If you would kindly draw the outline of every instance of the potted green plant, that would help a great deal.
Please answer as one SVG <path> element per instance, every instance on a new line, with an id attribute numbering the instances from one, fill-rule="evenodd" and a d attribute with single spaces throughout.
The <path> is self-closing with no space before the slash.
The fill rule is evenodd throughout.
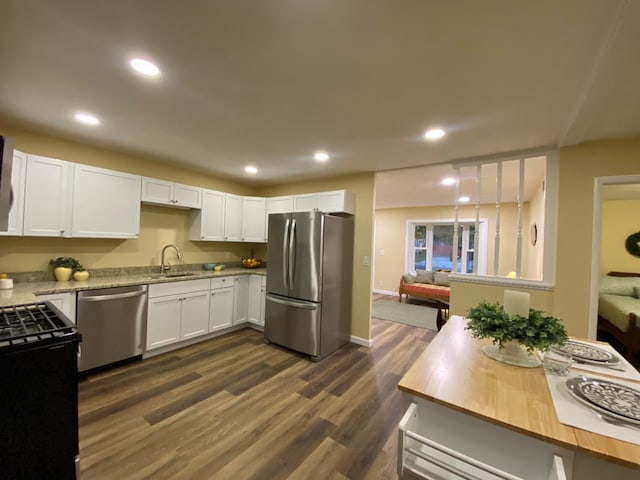
<path id="1" fill-rule="evenodd" d="M 72 257 L 57 257 L 50 260 L 49 263 L 49 267 L 53 270 L 56 281 L 62 282 L 69 281 L 72 275 L 79 267 L 84 269 L 78 260 Z"/>
<path id="2" fill-rule="evenodd" d="M 466 327 L 475 338 L 490 338 L 493 344 L 484 346 L 482 351 L 490 357 L 513 365 L 534 367 L 540 365 L 540 360 L 533 355 L 536 350 L 545 352 L 555 345 L 559 345 L 567 341 L 568 337 L 566 330 L 559 319 L 543 314 L 541 310 L 530 309 L 528 318 L 518 315 L 510 315 L 504 311 L 503 306 L 498 303 L 492 303 L 482 300 L 478 305 L 469 309 L 467 315 L 468 322 Z"/>

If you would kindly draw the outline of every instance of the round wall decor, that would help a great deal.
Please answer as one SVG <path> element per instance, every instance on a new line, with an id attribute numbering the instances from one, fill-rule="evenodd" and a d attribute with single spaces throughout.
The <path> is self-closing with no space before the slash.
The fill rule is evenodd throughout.
<path id="1" fill-rule="evenodd" d="M 626 240 L 625 245 L 627 252 L 634 256 L 640 257 L 640 232 L 635 232 L 637 233 L 631 234 Z"/>

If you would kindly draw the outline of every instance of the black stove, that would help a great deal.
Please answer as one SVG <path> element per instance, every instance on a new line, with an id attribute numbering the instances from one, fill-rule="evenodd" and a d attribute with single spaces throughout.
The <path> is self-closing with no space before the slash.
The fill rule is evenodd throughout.
<path id="1" fill-rule="evenodd" d="M 78 356 L 80 336 L 72 322 L 54 306 L 47 302 L 40 302 L 0 308 L 0 410 L 2 414 L 0 433 L 0 479 L 77 479 L 78 443 Z"/>
<path id="2" fill-rule="evenodd" d="M 59 341 L 62 337 L 75 334 L 75 327 L 60 311 L 51 304 L 43 302 L 5 307 L 0 307 L 0 349 L 10 348 L 17 349 L 37 343 L 44 344 Z"/>

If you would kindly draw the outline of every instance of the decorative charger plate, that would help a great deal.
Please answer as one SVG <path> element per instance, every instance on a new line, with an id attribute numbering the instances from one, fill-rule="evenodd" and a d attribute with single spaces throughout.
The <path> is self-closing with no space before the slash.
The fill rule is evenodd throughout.
<path id="1" fill-rule="evenodd" d="M 614 418 L 638 425 L 640 425 L 640 391 L 620 384 L 604 380 L 586 377 L 577 377 L 566 380 L 565 384 L 571 394 L 576 398 L 591 408 Z"/>
<path id="2" fill-rule="evenodd" d="M 575 358 L 584 363 L 601 364 L 616 364 L 620 362 L 620 358 L 606 350 L 585 343 L 569 340 L 562 345 L 563 346 L 554 347 L 555 349 L 568 352 Z"/>

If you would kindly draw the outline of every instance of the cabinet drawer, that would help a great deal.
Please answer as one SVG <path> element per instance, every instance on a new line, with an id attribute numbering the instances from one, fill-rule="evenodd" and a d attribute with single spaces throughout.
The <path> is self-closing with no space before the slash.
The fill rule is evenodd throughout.
<path id="1" fill-rule="evenodd" d="M 211 281 L 210 287 L 212 290 L 227 287 L 233 286 L 234 284 L 234 277 L 232 276 L 225 276 L 227 277 L 222 277 L 212 278 Z"/>
<path id="2" fill-rule="evenodd" d="M 197 280 L 191 280 L 157 284 L 153 284 L 149 285 L 149 291 L 148 296 L 151 298 L 162 296 L 179 294 L 184 293 L 209 290 L 210 286 L 210 281 L 207 279 L 199 279 Z"/>

